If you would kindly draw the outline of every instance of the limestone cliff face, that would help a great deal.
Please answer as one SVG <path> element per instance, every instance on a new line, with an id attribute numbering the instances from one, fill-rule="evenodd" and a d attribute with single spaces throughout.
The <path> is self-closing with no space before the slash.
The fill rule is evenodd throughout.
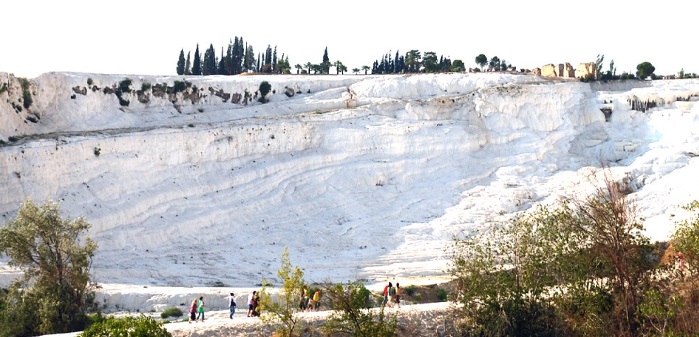
<path id="1" fill-rule="evenodd" d="M 152 115 L 152 119 L 164 119 L 168 116 L 202 114 L 213 110 L 230 109 L 259 105 L 259 86 L 262 81 L 268 81 L 272 86 L 272 91 L 268 96 L 272 101 L 279 100 L 301 93 L 313 93 L 335 87 L 347 87 L 362 78 L 358 76 L 338 76 L 322 81 L 311 81 L 309 77 L 293 76 L 176 76 L 153 76 L 88 74 L 78 73 L 47 73 L 33 79 L 18 78 L 10 74 L 0 72 L 0 140 L 7 142 L 11 137 L 58 132 L 69 132 L 121 127 L 130 123 L 138 125 L 145 115 Z"/>
<path id="2" fill-rule="evenodd" d="M 225 78 L 213 77 L 188 78 L 183 91 L 174 92 L 178 77 L 151 77 L 84 74 L 48 74 L 32 80 L 34 102 L 30 108 L 42 116 L 37 123 L 20 121 L 18 131 L 5 129 L 5 135 L 21 137 L 0 146 L 0 219 L 10 219 L 23 200 L 61 199 L 66 215 L 85 216 L 92 225 L 89 235 L 101 245 L 93 266 L 100 281 L 119 282 L 137 279 L 164 284 L 189 285 L 201 282 L 202 276 L 254 285 L 260 274 L 276 270 L 278 264 L 251 257 L 252 252 L 239 250 L 253 242 L 260 249 L 278 249 L 288 244 L 293 251 L 310 247 L 319 254 L 302 254 L 304 267 L 317 270 L 331 269 L 336 278 L 376 277 L 386 272 L 371 269 L 381 257 L 411 263 L 410 272 L 423 273 L 423 262 L 440 273 L 442 266 L 434 262 L 455 229 L 449 224 L 437 235 L 426 235 L 431 240 L 424 257 L 414 257 L 402 234 L 369 249 L 356 248 L 386 233 L 403 233 L 404 226 L 456 210 L 463 191 L 489 185 L 493 172 L 502 166 L 541 167 L 541 162 L 568 155 L 553 145 L 569 143 L 587 125 L 605 121 L 586 82 L 560 83 L 528 75 L 494 74 L 440 74 L 380 76 L 282 76 Z M 262 80 L 268 80 L 275 91 L 266 105 L 255 101 L 254 92 Z M 507 195 L 514 205 L 526 205 L 531 195 L 524 187 Z M 203 254 L 196 244 L 204 231 L 212 239 L 206 242 L 206 263 L 200 264 L 191 258 Z M 309 232 L 309 223 L 333 225 L 332 230 Z M 2 110 L 2 119 L 18 116 L 11 106 Z M 285 88 L 294 88 L 295 95 L 288 98 Z M 327 265 L 327 255 L 332 253 L 333 265 Z M 252 97 L 245 106 L 246 88 Z M 445 192 L 433 194 L 436 185 Z"/>

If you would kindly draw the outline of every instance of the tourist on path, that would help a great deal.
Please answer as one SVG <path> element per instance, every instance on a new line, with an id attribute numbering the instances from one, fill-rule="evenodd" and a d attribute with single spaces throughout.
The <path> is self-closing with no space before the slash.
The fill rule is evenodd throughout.
<path id="1" fill-rule="evenodd" d="M 201 296 L 198 301 L 198 307 L 197 312 L 198 310 L 197 321 L 200 317 L 202 322 L 205 320 L 204 311 L 204 305 L 203 296 Z"/>

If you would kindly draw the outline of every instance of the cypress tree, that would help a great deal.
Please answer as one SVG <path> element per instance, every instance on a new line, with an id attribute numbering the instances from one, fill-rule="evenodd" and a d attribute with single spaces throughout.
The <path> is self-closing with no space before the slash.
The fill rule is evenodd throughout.
<path id="1" fill-rule="evenodd" d="M 185 65 L 185 61 L 183 49 L 182 49 L 179 55 L 176 70 L 177 75 L 184 75 Z"/>
<path id="2" fill-rule="evenodd" d="M 252 46 L 246 44 L 244 62 L 243 71 L 255 71 L 255 54 Z"/>
<path id="3" fill-rule="evenodd" d="M 202 67 L 200 54 L 198 44 L 197 45 L 193 61 L 192 72 L 193 75 L 202 75 Z"/>
<path id="4" fill-rule="evenodd" d="M 271 63 L 272 59 L 272 49 L 270 45 L 268 45 L 268 46 L 265 53 L 264 61 L 264 65 L 262 71 L 266 73 L 270 73 L 272 71 L 272 67 Z"/>
<path id="5" fill-rule="evenodd" d="M 222 75 L 228 75 L 228 72 L 226 71 L 224 51 L 223 47 L 221 47 L 221 57 L 218 64 L 217 74 Z"/>
<path id="6" fill-rule="evenodd" d="M 241 49 L 241 39 L 240 39 L 236 36 L 233 43 L 232 48 L 232 73 L 234 74 L 238 74 L 242 72 L 241 63 L 243 55 L 242 56 Z"/>
<path id="7" fill-rule="evenodd" d="M 191 65 L 190 52 L 188 52 L 186 59 L 184 73 L 184 75 L 191 75 L 192 73 L 191 69 Z"/>
<path id="8" fill-rule="evenodd" d="M 323 72 L 327 74 L 329 71 L 330 60 L 328 54 L 327 46 L 326 46 L 324 51 L 322 67 L 323 67 Z"/>
<path id="9" fill-rule="evenodd" d="M 213 45 L 211 44 L 209 48 L 206 50 L 204 58 L 204 67 L 203 69 L 204 75 L 216 75 L 217 73 L 217 64 L 216 60 L 215 51 Z"/>
<path id="10" fill-rule="evenodd" d="M 399 51 L 396 51 L 393 67 L 392 73 L 399 73 Z"/>
<path id="11" fill-rule="evenodd" d="M 278 69 L 277 64 L 277 47 L 275 46 L 273 51 L 272 62 L 272 71 L 273 73 L 277 73 Z"/>

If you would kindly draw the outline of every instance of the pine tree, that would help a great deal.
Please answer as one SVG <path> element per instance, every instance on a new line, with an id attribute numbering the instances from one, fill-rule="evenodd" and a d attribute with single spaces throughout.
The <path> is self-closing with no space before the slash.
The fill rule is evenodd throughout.
<path id="1" fill-rule="evenodd" d="M 218 65 L 217 74 L 222 75 L 228 75 L 228 73 L 226 69 L 224 51 L 223 47 L 221 47 L 221 57 L 218 63 Z"/>
<path id="2" fill-rule="evenodd" d="M 270 45 L 268 45 L 268 46 L 265 53 L 264 61 L 264 65 L 262 69 L 260 70 L 263 72 L 268 73 L 272 72 L 272 64 L 271 66 L 272 58 L 272 49 Z"/>
<path id="3" fill-rule="evenodd" d="M 396 52 L 394 60 L 393 69 L 392 73 L 399 73 L 399 60 L 400 56 L 399 55 L 399 51 L 396 51 Z"/>
<path id="4" fill-rule="evenodd" d="M 215 51 L 213 45 L 211 44 L 209 48 L 206 50 L 204 60 L 204 67 L 203 69 L 204 75 L 216 75 L 217 73 L 217 64 L 216 60 Z"/>
<path id="5" fill-rule="evenodd" d="M 241 65 L 243 57 L 243 53 L 241 52 L 242 42 L 242 38 L 239 39 L 236 35 L 233 42 L 231 55 L 232 59 L 231 63 L 232 63 L 232 74 L 238 74 L 242 72 L 242 68 Z"/>
<path id="6" fill-rule="evenodd" d="M 243 71 L 255 71 L 255 54 L 252 46 L 250 45 L 249 47 L 246 43 L 244 62 L 243 67 Z"/>
<path id="7" fill-rule="evenodd" d="M 234 61 L 236 74 L 242 73 L 244 71 L 245 55 L 246 51 L 245 46 L 246 45 L 244 42 L 242 37 L 240 37 L 237 46 L 235 46 L 234 51 L 235 58 Z M 254 59 L 253 62 L 254 64 Z"/>
<path id="8" fill-rule="evenodd" d="M 184 73 L 184 75 L 192 75 L 191 67 L 190 52 L 188 52 L 186 59 Z"/>
<path id="9" fill-rule="evenodd" d="M 327 46 L 326 46 L 323 57 L 322 67 L 323 69 L 323 73 L 324 73 L 328 74 L 329 72 L 330 60 L 328 54 Z"/>
<path id="10" fill-rule="evenodd" d="M 193 75 L 202 75 L 202 67 L 201 58 L 199 50 L 198 43 L 197 45 L 193 61 L 192 72 Z"/>
<path id="11" fill-rule="evenodd" d="M 277 61 L 277 47 L 275 46 L 273 51 L 272 62 L 272 71 L 273 73 L 277 73 L 278 72 Z"/>
<path id="12" fill-rule="evenodd" d="M 176 71 L 177 75 L 184 75 L 185 65 L 185 61 L 183 49 L 182 49 L 179 55 L 179 58 L 177 64 Z"/>

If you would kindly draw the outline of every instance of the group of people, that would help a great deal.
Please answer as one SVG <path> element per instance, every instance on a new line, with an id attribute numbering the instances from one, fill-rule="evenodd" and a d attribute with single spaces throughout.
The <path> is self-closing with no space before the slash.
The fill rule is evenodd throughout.
<path id="1" fill-rule="evenodd" d="M 299 309 L 303 311 L 315 311 L 319 310 L 320 305 L 321 293 L 320 289 L 317 289 L 314 293 L 312 297 L 309 294 L 308 289 L 304 286 L 302 289 L 300 298 Z"/>
<path id="2" fill-rule="evenodd" d="M 202 295 L 197 299 L 195 298 L 191 303 L 189 309 L 190 316 L 189 317 L 189 323 L 201 321 L 205 322 L 204 299 Z M 259 299 L 258 291 L 254 291 L 248 295 L 248 308 L 247 317 L 256 317 L 260 315 L 259 305 L 258 307 Z M 229 318 L 233 319 L 237 306 L 235 298 L 235 295 L 232 291 L 228 297 L 229 311 Z"/>
<path id="3" fill-rule="evenodd" d="M 382 306 L 387 306 L 391 307 L 394 305 L 400 306 L 400 301 L 402 289 L 401 290 L 400 286 L 398 282 L 394 288 L 392 282 L 388 282 L 383 291 L 384 299 L 382 302 Z"/>
<path id="4" fill-rule="evenodd" d="M 315 311 L 319 310 L 321 297 L 321 290 L 317 288 L 311 297 L 306 286 L 302 288 L 299 308 L 303 311 Z M 390 281 L 383 289 L 384 298 L 382 302 L 382 306 L 387 306 L 391 307 L 394 305 L 400 306 L 401 290 L 399 283 L 394 286 Z M 200 321 L 205 322 L 204 299 L 202 295 L 197 299 L 195 298 L 191 303 L 189 310 L 190 315 L 188 323 Z M 248 306 L 247 317 L 256 317 L 260 315 L 259 304 L 259 295 L 256 290 L 248 295 L 247 302 Z M 230 313 L 228 318 L 233 319 L 237 306 L 235 299 L 235 294 L 231 292 L 228 299 Z"/>
<path id="5" fill-rule="evenodd" d="M 205 320 L 204 309 L 204 305 L 203 296 L 202 296 L 198 298 L 200 299 L 194 299 L 190 305 L 189 313 L 190 311 L 189 324 L 193 321 L 198 322 L 200 319 L 202 322 Z"/>

